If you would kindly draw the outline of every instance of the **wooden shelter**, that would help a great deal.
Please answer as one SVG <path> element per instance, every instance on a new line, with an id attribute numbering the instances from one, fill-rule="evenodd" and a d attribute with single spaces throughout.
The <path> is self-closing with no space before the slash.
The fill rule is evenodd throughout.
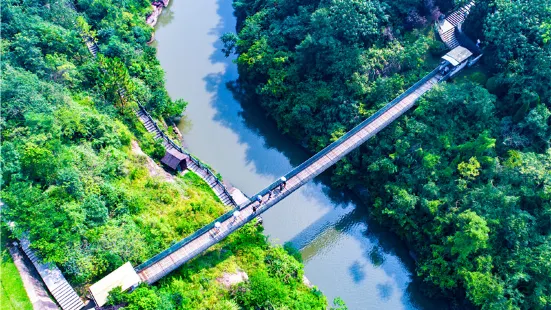
<path id="1" fill-rule="evenodd" d="M 134 288 L 138 286 L 141 280 L 129 261 L 96 283 L 89 287 L 89 291 L 95 302 L 97 307 L 101 307 L 106 304 L 109 293 L 111 290 L 119 286 L 123 292 Z"/>
<path id="2" fill-rule="evenodd" d="M 464 47 L 460 46 L 458 46 L 446 54 L 446 55 L 442 56 L 442 58 L 450 63 L 454 66 L 457 66 L 469 59 L 473 54 L 473 53 Z"/>
<path id="3" fill-rule="evenodd" d="M 161 159 L 161 163 L 172 169 L 172 170 L 181 171 L 185 170 L 187 167 L 187 155 L 181 153 L 175 149 L 168 149 L 165 154 L 163 158 Z"/>

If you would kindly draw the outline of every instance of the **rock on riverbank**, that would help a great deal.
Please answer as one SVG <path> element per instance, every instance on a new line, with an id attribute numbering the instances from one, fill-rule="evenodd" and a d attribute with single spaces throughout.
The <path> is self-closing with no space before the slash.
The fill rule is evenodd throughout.
<path id="1" fill-rule="evenodd" d="M 153 11 L 146 19 L 146 23 L 151 26 L 153 27 L 157 24 L 158 18 L 162 12 L 163 8 L 167 7 L 169 3 L 169 0 L 156 0 L 152 2 L 152 5 Z M 153 37 L 152 36 L 151 41 L 153 41 Z"/>

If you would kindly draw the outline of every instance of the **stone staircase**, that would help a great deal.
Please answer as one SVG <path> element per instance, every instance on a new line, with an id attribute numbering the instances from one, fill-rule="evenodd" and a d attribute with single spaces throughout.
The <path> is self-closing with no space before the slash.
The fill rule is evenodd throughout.
<path id="1" fill-rule="evenodd" d="M 233 199 L 231 195 L 226 189 L 226 188 L 218 178 L 214 175 L 193 161 L 188 162 L 188 169 L 194 172 L 202 178 L 212 189 L 223 203 L 228 206 L 237 207 L 237 205 Z"/>
<path id="2" fill-rule="evenodd" d="M 174 149 L 179 152 L 185 155 L 190 159 L 187 162 L 187 168 L 198 175 L 208 184 L 223 203 L 228 206 L 237 207 L 237 204 L 225 186 L 211 170 L 196 159 L 191 156 L 191 155 L 176 144 L 164 133 L 145 109 L 140 106 L 136 111 L 136 115 L 142 123 L 148 132 L 153 133 L 155 139 L 162 139 L 162 143 L 166 150 Z"/>
<path id="3" fill-rule="evenodd" d="M 446 19 L 449 22 L 454 26 L 456 27 L 460 24 L 463 23 L 470 12 L 470 9 L 475 5 L 475 1 L 472 1 L 450 14 Z"/>
<path id="4" fill-rule="evenodd" d="M 45 283 L 47 288 L 58 304 L 63 310 L 78 310 L 83 308 L 84 304 L 80 298 L 65 278 L 59 269 L 54 264 L 48 263 L 42 263 L 31 248 L 29 246 L 30 242 L 26 239 L 22 238 L 20 241 L 21 247 L 23 251 L 32 263 Z"/>
<path id="5" fill-rule="evenodd" d="M 99 52 L 99 48 L 97 44 L 90 38 L 86 39 L 86 45 L 88 49 L 93 56 L 94 57 L 96 57 L 98 52 Z"/>
<path id="6" fill-rule="evenodd" d="M 475 1 L 472 1 L 467 4 L 461 7 L 457 10 L 452 13 L 444 19 L 444 21 L 440 22 L 437 27 L 439 33 L 442 40 L 450 50 L 460 45 L 455 35 L 455 28 L 460 27 L 470 12 L 470 9 L 475 5 Z"/>
<path id="7" fill-rule="evenodd" d="M 450 50 L 455 48 L 455 47 L 459 46 L 459 42 L 458 42 L 454 32 L 456 28 L 452 28 L 448 30 L 447 31 L 440 34 L 442 40 Z"/>
<path id="8" fill-rule="evenodd" d="M 165 148 L 167 150 L 175 148 L 172 143 L 170 143 L 169 139 L 164 139 L 164 135 L 163 133 L 152 118 L 142 109 L 137 109 L 136 114 L 136 115 L 149 133 L 154 133 L 154 138 L 157 139 L 163 139 L 162 143 Z"/>

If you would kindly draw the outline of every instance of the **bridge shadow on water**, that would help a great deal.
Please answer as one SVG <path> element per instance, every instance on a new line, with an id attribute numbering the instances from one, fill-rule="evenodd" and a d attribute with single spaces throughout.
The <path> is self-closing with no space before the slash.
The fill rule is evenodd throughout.
<path id="1" fill-rule="evenodd" d="M 361 202 L 349 191 L 333 189 L 330 185 L 330 177 L 327 172 L 311 181 L 313 188 L 307 186 L 301 192 L 322 205 L 331 205 L 333 209 L 297 233 L 290 241 L 297 248 L 304 249 L 313 243 L 330 229 L 354 238 L 361 244 L 364 259 L 384 271 L 403 291 L 402 304 L 407 308 L 436 309 L 445 309 L 442 302 L 428 299 L 422 295 L 423 286 L 419 278 L 415 276 L 415 264 L 403 242 L 387 228 L 381 226 L 369 217 L 366 205 Z M 254 166 L 258 174 L 269 176 L 275 179 L 287 171 L 282 171 L 282 167 L 292 168 L 300 164 L 311 156 L 307 151 L 279 132 L 276 125 L 254 101 L 254 97 L 248 95 L 241 90 L 235 81 L 238 77 L 236 66 L 232 62 L 233 58 L 226 58 L 221 51 L 223 43 L 218 39 L 214 45 L 215 51 L 209 58 L 212 64 L 224 65 L 226 69 L 221 72 L 208 74 L 204 79 L 208 93 L 212 95 L 210 103 L 215 110 L 214 121 L 236 133 L 239 143 L 246 146 L 246 161 Z M 230 0 L 217 0 L 220 22 L 208 33 L 218 37 L 227 32 L 235 32 L 233 12 L 227 3 Z M 350 276 L 357 284 L 369 277 L 362 262 L 355 260 L 348 268 Z M 394 293 L 392 283 L 383 282 L 376 285 L 380 300 L 389 300 Z M 310 247 L 304 258 L 306 263 L 321 250 L 328 245 L 324 243 L 323 247 Z M 270 149 L 284 157 L 269 154 Z M 258 191 L 265 185 L 259 184 Z M 222 255 L 219 259 L 224 260 L 226 255 Z M 400 265 L 409 272 L 403 272 Z M 329 240 L 330 244 L 339 240 Z"/>

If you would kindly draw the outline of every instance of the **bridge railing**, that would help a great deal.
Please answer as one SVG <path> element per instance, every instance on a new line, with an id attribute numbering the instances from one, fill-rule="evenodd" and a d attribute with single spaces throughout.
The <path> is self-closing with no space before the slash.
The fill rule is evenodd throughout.
<path id="1" fill-rule="evenodd" d="M 400 102 L 403 99 L 415 91 L 419 87 L 424 84 L 438 73 L 438 67 L 428 74 L 374 114 L 356 126 L 340 138 L 285 175 L 286 178 L 289 179 L 299 173 L 304 169 L 337 147 L 352 136 L 361 130 L 367 125 Z M 174 244 L 165 250 L 135 268 L 136 271 L 138 272 L 158 262 L 182 247 L 196 239 L 211 230 L 215 228 L 215 223 L 218 222 L 222 223 L 232 217 L 234 210 L 231 210 L 193 233 L 189 236 Z M 274 182 L 267 187 L 256 194 L 253 197 L 266 195 L 280 184 L 280 180 Z M 252 200 L 239 206 L 239 209 L 243 209 L 256 202 Z"/>
<path id="2" fill-rule="evenodd" d="M 237 204 L 227 189 L 220 180 L 209 167 L 205 166 L 202 162 L 193 157 L 190 153 L 186 151 L 178 145 L 169 137 L 164 132 L 158 125 L 157 123 L 145 108 L 142 104 L 138 103 L 139 108 L 148 118 L 153 124 L 157 130 L 160 134 L 162 138 L 174 148 L 180 152 L 184 154 L 195 164 L 199 167 L 207 172 L 211 176 L 215 179 L 216 183 L 220 186 L 222 190 L 229 198 L 231 202 L 235 207 Z"/>

